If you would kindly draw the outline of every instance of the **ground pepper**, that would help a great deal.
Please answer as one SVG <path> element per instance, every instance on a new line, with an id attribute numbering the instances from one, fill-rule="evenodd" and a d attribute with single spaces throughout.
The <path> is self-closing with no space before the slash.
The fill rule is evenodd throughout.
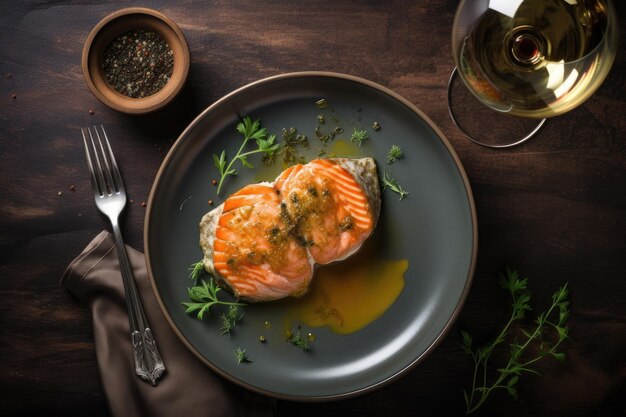
<path id="1" fill-rule="evenodd" d="M 132 98 L 143 98 L 154 94 L 161 90 L 167 83 L 172 75 L 174 63 L 172 50 L 164 39 L 156 33 L 141 29 L 125 32 L 113 40 L 104 51 L 103 69 L 106 80 L 119 93 Z"/>

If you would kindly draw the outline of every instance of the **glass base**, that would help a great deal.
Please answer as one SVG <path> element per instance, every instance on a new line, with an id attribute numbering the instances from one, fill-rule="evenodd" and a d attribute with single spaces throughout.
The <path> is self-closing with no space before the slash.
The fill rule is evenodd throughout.
<path id="1" fill-rule="evenodd" d="M 537 124 L 537 120 L 511 116 L 505 113 L 498 112 L 490 108 L 476 99 L 458 77 L 456 66 L 450 76 L 447 89 L 448 111 L 454 123 L 467 138 L 478 145 L 490 148 L 508 148 L 520 145 L 535 136 L 548 119 L 541 119 Z"/>

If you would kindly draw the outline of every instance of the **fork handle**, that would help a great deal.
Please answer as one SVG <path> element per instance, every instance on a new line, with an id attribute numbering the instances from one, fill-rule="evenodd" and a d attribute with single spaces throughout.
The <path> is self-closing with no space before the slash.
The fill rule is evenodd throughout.
<path id="1" fill-rule="evenodd" d="M 141 299 L 137 290 L 135 281 L 125 248 L 120 228 L 117 219 L 112 219 L 111 221 L 125 292 L 130 329 L 135 369 L 136 374 L 143 380 L 156 386 L 158 380 L 165 370 L 165 367 L 157 347 L 157 345 L 145 315 Z"/>

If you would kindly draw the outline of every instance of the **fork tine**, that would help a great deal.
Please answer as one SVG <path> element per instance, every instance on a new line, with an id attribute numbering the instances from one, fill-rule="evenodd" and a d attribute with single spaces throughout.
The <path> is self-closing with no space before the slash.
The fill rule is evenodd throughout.
<path id="1" fill-rule="evenodd" d="M 112 171 L 113 176 L 117 187 L 120 192 L 125 192 L 125 188 L 121 174 L 115 159 L 114 154 L 109 141 L 103 125 L 100 125 L 108 151 L 108 155 L 111 163 Z"/>
<path id="2" fill-rule="evenodd" d="M 96 166 L 95 165 L 96 177 L 100 190 L 100 196 L 104 195 L 109 194 L 107 185 L 105 179 L 103 175 L 103 171 L 101 163 L 91 130 L 88 126 L 87 131 L 88 131 L 91 143 L 91 147 L 93 151 L 93 155 L 95 156 Z"/>
<path id="3" fill-rule="evenodd" d="M 100 135 L 96 126 L 94 126 L 94 130 L 97 141 L 100 149 L 103 162 L 105 169 L 103 170 L 107 183 L 108 189 L 111 193 L 115 193 L 119 191 L 112 176 L 111 172 L 111 168 L 109 163 L 110 153 L 108 156 L 104 148 Z"/>
<path id="4" fill-rule="evenodd" d="M 96 192 L 100 195 L 103 194 L 98 182 L 96 175 L 94 171 L 94 167 L 92 161 L 87 140 L 84 129 L 81 127 L 81 131 L 83 138 L 85 155 L 87 162 L 88 167 L 90 174 L 90 178 L 94 192 Z"/>

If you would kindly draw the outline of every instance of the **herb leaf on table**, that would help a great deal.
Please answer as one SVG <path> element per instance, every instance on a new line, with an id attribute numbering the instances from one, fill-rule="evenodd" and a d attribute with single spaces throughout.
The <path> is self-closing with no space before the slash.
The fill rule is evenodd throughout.
<path id="1" fill-rule="evenodd" d="M 490 378 L 488 362 L 492 353 L 497 346 L 505 342 L 514 323 L 525 317 L 527 311 L 531 310 L 530 304 L 531 294 L 527 288 L 528 278 L 521 279 L 518 272 L 507 267 L 504 271 L 499 273 L 501 286 L 506 290 L 512 298 L 512 313 L 507 323 L 493 341 L 479 348 L 473 348 L 471 335 L 465 331 L 461 332 L 462 340 L 461 345 L 462 351 L 473 358 L 474 368 L 471 390 L 463 391 L 466 405 L 466 413 L 470 414 L 482 406 L 492 392 L 496 390 L 506 390 L 509 395 L 516 399 L 518 395 L 516 387 L 521 375 L 525 373 L 539 374 L 531 365 L 548 355 L 560 360 L 565 360 L 565 353 L 558 351 L 559 346 L 568 336 L 568 328 L 566 322 L 569 316 L 569 307 L 567 283 L 553 293 L 551 306 L 537 317 L 532 331 L 520 330 L 524 337 L 522 340 L 513 339 L 510 343 L 510 356 L 505 366 L 496 369 L 495 375 Z M 556 340 L 548 341 L 548 334 L 551 330 L 554 334 Z M 532 349 L 533 354 L 528 357 L 523 356 L 529 351 L 531 346 L 539 349 Z"/>

